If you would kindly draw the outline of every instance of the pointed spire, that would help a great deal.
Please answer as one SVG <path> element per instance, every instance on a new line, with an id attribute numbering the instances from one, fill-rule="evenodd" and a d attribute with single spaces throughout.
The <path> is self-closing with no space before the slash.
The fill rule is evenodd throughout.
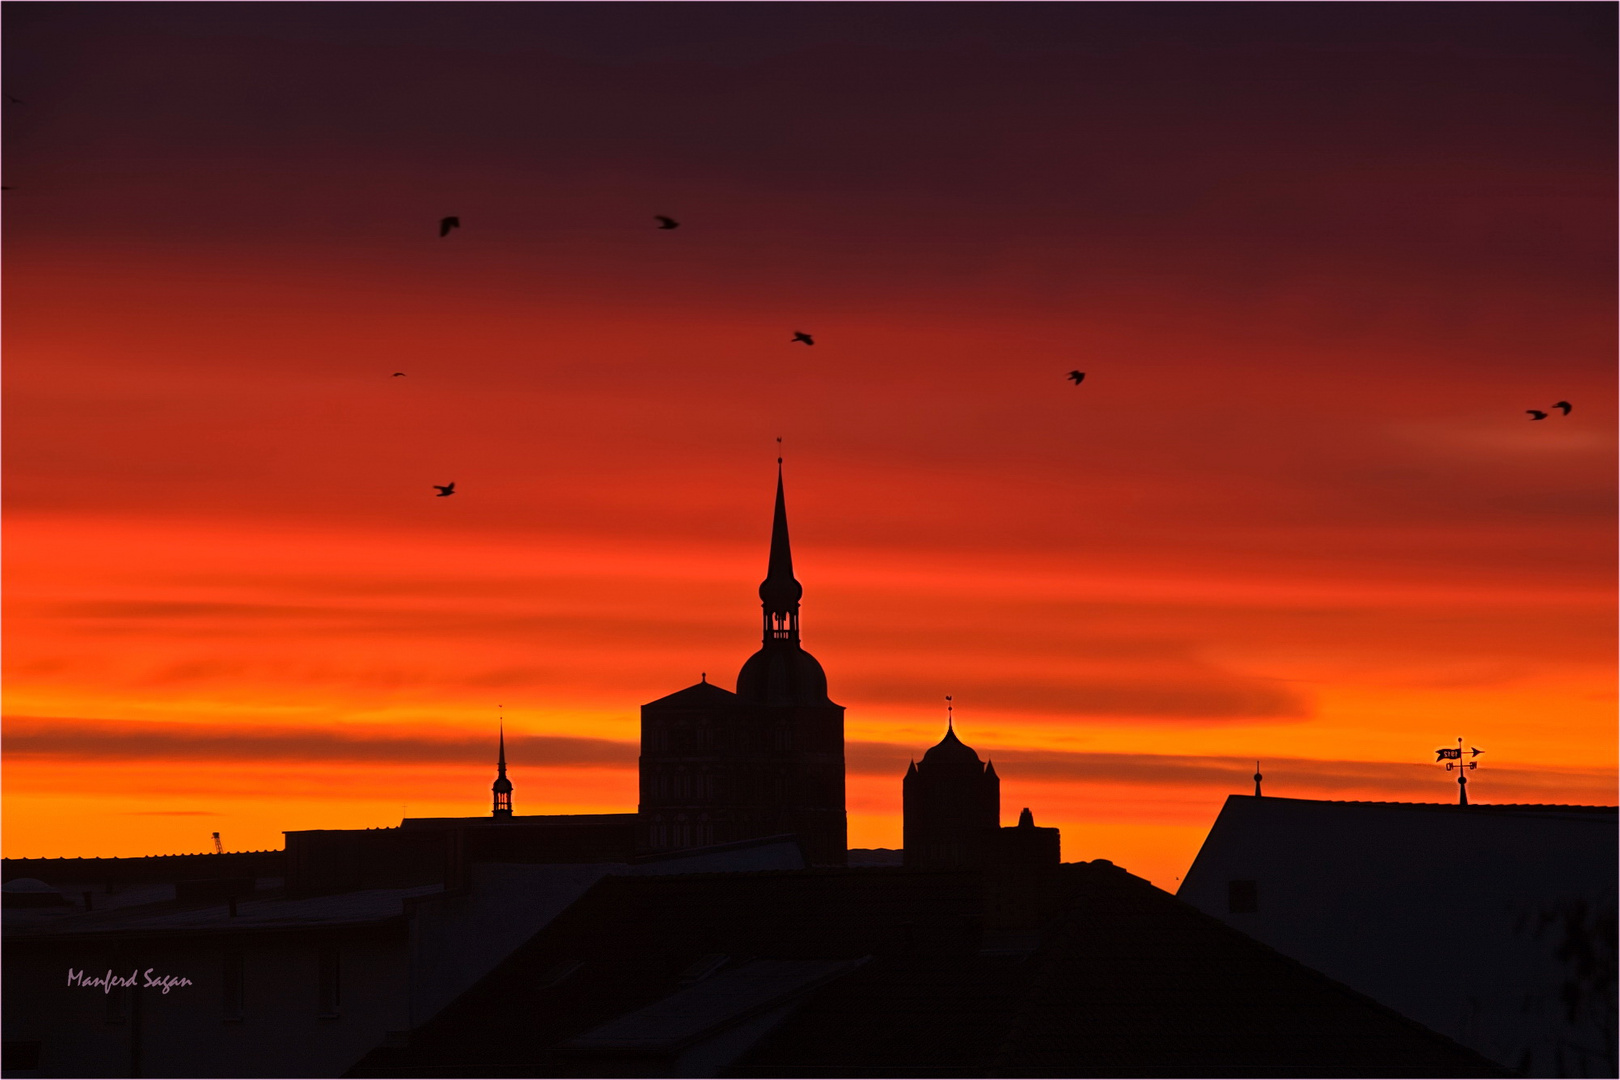
<path id="1" fill-rule="evenodd" d="M 792 582 L 795 586 L 787 517 L 785 506 L 785 491 L 781 463 L 779 458 L 778 483 L 776 491 L 767 579 L 769 583 L 778 583 Z"/>
<path id="2" fill-rule="evenodd" d="M 504 719 L 502 719 L 499 727 L 498 774 L 492 786 L 493 804 L 493 816 L 499 819 L 509 819 L 512 815 L 512 798 L 513 786 L 506 774 L 506 762 L 504 750 Z"/>
<path id="3" fill-rule="evenodd" d="M 765 641 L 776 639 L 798 640 L 798 610 L 803 588 L 794 577 L 785 503 L 785 494 L 780 457 L 767 576 L 760 586 L 759 593 L 764 609 Z"/>

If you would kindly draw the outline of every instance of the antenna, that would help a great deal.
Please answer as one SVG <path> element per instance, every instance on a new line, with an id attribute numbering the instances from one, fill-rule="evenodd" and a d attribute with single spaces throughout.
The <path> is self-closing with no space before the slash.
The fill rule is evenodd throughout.
<path id="1" fill-rule="evenodd" d="M 1262 775 L 1260 769 L 1260 763 L 1257 759 L 1256 764 L 1256 771 L 1253 777 L 1255 784 L 1255 797 L 1258 798 L 1262 797 L 1261 787 Z"/>
<path id="2" fill-rule="evenodd" d="M 216 831 L 211 833 L 215 854 L 223 854 L 222 843 L 220 833 Z"/>
<path id="3" fill-rule="evenodd" d="M 1468 747 L 1471 753 L 1468 761 L 1463 761 L 1463 738 L 1459 735 L 1456 748 L 1441 747 L 1436 750 L 1436 763 L 1444 761 L 1447 772 L 1455 770 L 1458 774 L 1457 781 L 1459 785 L 1459 805 L 1468 806 L 1466 788 L 1468 771 L 1477 770 L 1478 763 L 1472 759 L 1485 751 L 1475 747 Z"/>

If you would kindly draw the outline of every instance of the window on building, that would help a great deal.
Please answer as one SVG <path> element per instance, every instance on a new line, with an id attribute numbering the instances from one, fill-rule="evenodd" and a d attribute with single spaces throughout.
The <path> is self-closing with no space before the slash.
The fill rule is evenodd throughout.
<path id="1" fill-rule="evenodd" d="M 243 1019 L 244 977 L 244 958 L 240 952 L 227 952 L 223 957 L 222 1006 L 223 1018 L 228 1021 L 237 1021 Z"/>
<path id="2" fill-rule="evenodd" d="M 337 1017 L 341 1004 L 341 973 L 339 948 L 335 945 L 326 945 L 319 948 L 318 1001 L 318 1016 L 323 1017 Z"/>
<path id="3" fill-rule="evenodd" d="M 1258 895 L 1257 882 L 1253 880 L 1241 880 L 1235 879 L 1228 882 L 1228 904 L 1230 913 L 1252 913 L 1258 911 Z"/>

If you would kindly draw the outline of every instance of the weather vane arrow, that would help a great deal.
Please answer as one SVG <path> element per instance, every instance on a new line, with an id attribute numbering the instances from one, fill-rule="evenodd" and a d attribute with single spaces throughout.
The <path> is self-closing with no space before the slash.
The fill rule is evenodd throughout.
<path id="1" fill-rule="evenodd" d="M 1444 761 L 1447 773 L 1454 770 L 1458 773 L 1459 795 L 1459 804 L 1464 806 L 1468 805 L 1466 786 L 1467 782 L 1466 772 L 1478 769 L 1478 764 L 1475 760 L 1461 761 L 1464 755 L 1463 740 L 1459 735 L 1457 742 L 1457 746 L 1453 748 L 1437 748 L 1436 753 L 1436 763 Z M 1473 758 L 1484 752 L 1476 747 L 1468 747 Z"/>

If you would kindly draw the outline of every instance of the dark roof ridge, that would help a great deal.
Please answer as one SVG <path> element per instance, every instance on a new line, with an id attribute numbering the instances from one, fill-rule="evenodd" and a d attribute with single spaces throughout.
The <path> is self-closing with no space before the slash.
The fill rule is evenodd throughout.
<path id="1" fill-rule="evenodd" d="M 1252 800 L 1258 802 L 1282 802 L 1324 805 L 1386 806 L 1446 810 L 1548 810 L 1620 813 L 1620 806 L 1593 804 L 1520 803 L 1470 803 L 1465 806 L 1457 803 L 1443 802 L 1415 802 L 1391 800 L 1336 800 L 1310 799 L 1271 795 L 1259 796 L 1233 793 L 1228 795 L 1228 799 Z"/>

